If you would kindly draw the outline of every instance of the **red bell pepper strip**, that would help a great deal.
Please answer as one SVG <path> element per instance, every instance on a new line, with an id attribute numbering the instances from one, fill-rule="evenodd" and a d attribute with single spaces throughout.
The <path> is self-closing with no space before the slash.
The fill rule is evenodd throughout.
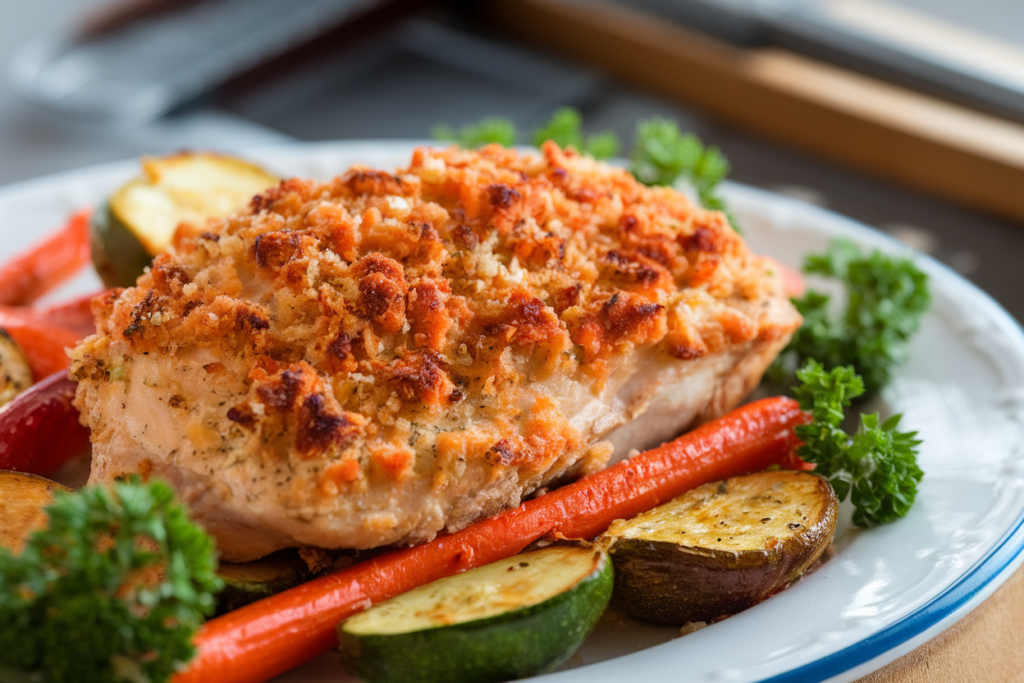
<path id="1" fill-rule="evenodd" d="M 0 305 L 20 306 L 29 304 L 74 274 L 90 261 L 89 210 L 84 210 L 75 214 L 63 229 L 9 260 L 0 267 Z"/>
<path id="2" fill-rule="evenodd" d="M 79 423 L 79 412 L 72 404 L 77 384 L 68 378 L 66 372 L 62 371 L 48 377 L 20 394 L 0 412 L 0 470 L 11 470 L 44 476 L 48 476 L 73 457 L 88 452 L 90 431 Z"/>
<path id="3" fill-rule="evenodd" d="M 173 677 L 173 683 L 260 683 L 291 669 L 336 646 L 336 627 L 340 621 L 378 602 L 434 580 L 512 556 L 537 539 L 547 537 L 594 538 L 618 518 L 628 518 L 701 484 L 753 471 L 786 461 L 795 443 L 793 427 L 810 419 L 791 398 L 772 398 L 748 404 L 669 443 L 649 451 L 456 532 L 421 545 L 382 555 L 259 601 L 205 623 L 196 637 L 198 654 L 185 671 Z"/>

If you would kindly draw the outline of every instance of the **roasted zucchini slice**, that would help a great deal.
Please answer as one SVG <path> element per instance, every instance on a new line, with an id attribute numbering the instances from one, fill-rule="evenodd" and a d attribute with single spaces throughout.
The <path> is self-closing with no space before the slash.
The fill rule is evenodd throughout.
<path id="1" fill-rule="evenodd" d="M 27 358 L 19 344 L 4 330 L 0 328 L 0 406 L 4 406 L 33 383 L 33 374 Z"/>
<path id="2" fill-rule="evenodd" d="M 201 228 L 208 218 L 227 215 L 245 207 L 253 196 L 278 183 L 278 179 L 260 167 L 240 159 L 209 153 L 182 153 L 162 158 L 143 158 L 142 163 L 143 174 L 119 189 L 94 213 L 92 221 L 92 250 L 94 266 L 107 286 L 132 286 L 155 255 L 167 249 L 179 224 L 185 221 Z"/>
<path id="3" fill-rule="evenodd" d="M 589 548 L 570 546 L 550 546 L 437 581 L 381 603 L 339 624 L 339 647 L 345 661 L 368 683 L 481 683 L 510 680 L 550 670 L 572 655 L 596 624 L 607 605 L 612 589 L 612 566 L 605 553 Z"/>
<path id="4" fill-rule="evenodd" d="M 47 520 L 45 509 L 52 501 L 54 491 L 71 491 L 59 483 L 35 475 L 10 471 L 0 471 L 0 546 L 5 547 L 16 555 L 21 553 L 27 539 L 34 532 L 46 526 Z"/>
<path id="5" fill-rule="evenodd" d="M 303 560 L 293 551 L 280 551 L 264 558 L 244 563 L 220 563 L 216 574 L 224 581 L 224 588 L 217 596 L 217 613 L 222 614 L 295 586 L 311 578 L 312 574 Z"/>
<path id="6" fill-rule="evenodd" d="M 667 624 L 706 622 L 741 611 L 778 592 L 815 562 L 832 541 L 837 517 L 837 498 L 826 480 L 808 473 L 789 471 L 768 471 L 704 485 L 634 518 L 615 522 L 601 539 L 609 548 L 617 576 L 612 604 L 621 611 L 640 618 Z"/>

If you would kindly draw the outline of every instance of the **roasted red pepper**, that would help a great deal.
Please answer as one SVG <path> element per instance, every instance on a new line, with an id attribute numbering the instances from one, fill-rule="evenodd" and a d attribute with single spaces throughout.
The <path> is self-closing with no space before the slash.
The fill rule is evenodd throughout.
<path id="1" fill-rule="evenodd" d="M 21 347 L 29 363 L 36 381 L 47 378 L 56 373 L 65 374 L 70 362 L 65 349 L 75 346 L 82 336 L 77 333 L 63 328 L 43 325 L 37 323 L 5 318 L 0 313 L 0 325 Z"/>
<path id="2" fill-rule="evenodd" d="M 91 305 L 93 299 L 105 292 L 99 291 L 70 300 L 43 307 L 23 308 L 0 308 L 0 319 L 8 315 L 20 315 L 29 321 L 34 321 L 48 326 L 59 327 L 75 332 L 80 336 L 84 337 L 95 332 L 95 323 Z"/>
<path id="3" fill-rule="evenodd" d="M 72 404 L 77 384 L 67 377 L 66 371 L 60 371 L 37 383 L 18 396 L 0 412 L 0 470 L 12 470 L 46 476 L 50 475 L 66 462 L 88 450 L 90 446 L 90 430 L 79 423 L 79 411 Z"/>

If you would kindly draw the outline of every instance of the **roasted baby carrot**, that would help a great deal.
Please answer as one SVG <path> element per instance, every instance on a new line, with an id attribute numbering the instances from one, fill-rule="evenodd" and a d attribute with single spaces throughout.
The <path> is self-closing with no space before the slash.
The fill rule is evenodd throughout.
<path id="1" fill-rule="evenodd" d="M 174 677 L 174 683 L 258 683 L 270 679 L 309 660 L 336 645 L 336 624 L 370 605 L 435 580 L 514 555 L 541 537 L 592 539 L 618 518 L 630 517 L 697 486 L 715 480 L 759 470 L 786 460 L 795 442 L 793 428 L 809 419 L 791 398 L 772 398 L 748 404 L 679 438 L 509 510 L 422 545 L 387 553 L 257 602 L 207 622 L 197 635 L 198 654 L 186 670 Z"/>
<path id="2" fill-rule="evenodd" d="M 91 309 L 91 300 L 101 293 L 97 293 L 41 308 L 0 306 L 0 325 L 22 348 L 37 381 L 54 373 L 67 368 L 70 361 L 64 349 L 75 346 L 81 339 L 96 331 Z"/>
<path id="3" fill-rule="evenodd" d="M 66 302 L 42 308 L 14 307 L 0 306 L 0 326 L 22 347 L 37 381 L 70 366 L 65 349 L 76 345 L 79 340 L 95 331 L 91 308 L 91 300 L 95 295 L 88 295 Z"/>
<path id="4" fill-rule="evenodd" d="M 65 227 L 34 246 L 10 259 L 0 267 L 0 305 L 15 306 L 27 305 L 72 275 L 90 261 L 89 210 L 83 210 L 73 216 Z"/>
<path id="5" fill-rule="evenodd" d="M 87 451 L 90 445 L 88 429 L 79 423 L 79 412 L 72 404 L 77 385 L 62 371 L 37 383 L 15 398 L 0 413 L 0 470 L 10 470 L 48 476 L 70 459 Z"/>
<path id="6" fill-rule="evenodd" d="M 39 322 L 46 325 L 67 329 L 77 333 L 82 337 L 92 334 L 95 330 L 95 323 L 91 307 L 92 300 L 104 292 L 96 292 L 69 300 L 43 307 L 23 308 L 0 308 L 0 320 L 3 316 L 19 312 L 23 313 L 27 319 Z"/>
<path id="7" fill-rule="evenodd" d="M 65 349 L 76 345 L 83 335 L 75 331 L 13 316 L 6 317 L 0 314 L 0 325 L 21 347 L 29 363 L 36 381 L 61 371 L 66 371 L 70 363 Z"/>

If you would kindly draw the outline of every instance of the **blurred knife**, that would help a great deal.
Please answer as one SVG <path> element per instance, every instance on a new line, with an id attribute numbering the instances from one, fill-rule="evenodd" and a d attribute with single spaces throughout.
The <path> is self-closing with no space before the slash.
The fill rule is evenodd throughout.
<path id="1" fill-rule="evenodd" d="M 846 66 L 1019 120 L 1024 120 L 1024 5 L 1020 0 L 973 0 L 969 4 L 958 0 L 618 0 L 620 4 L 641 8 L 740 45 L 780 45 Z"/>
<path id="2" fill-rule="evenodd" d="M 346 23 L 397 3 L 387 0 L 130 0 L 108 7 L 89 22 L 77 36 L 43 36 L 27 44 L 14 57 L 9 68 L 13 86 L 24 97 L 53 112 L 84 120 L 140 123 L 149 121 L 241 74 L 325 34 Z"/>

